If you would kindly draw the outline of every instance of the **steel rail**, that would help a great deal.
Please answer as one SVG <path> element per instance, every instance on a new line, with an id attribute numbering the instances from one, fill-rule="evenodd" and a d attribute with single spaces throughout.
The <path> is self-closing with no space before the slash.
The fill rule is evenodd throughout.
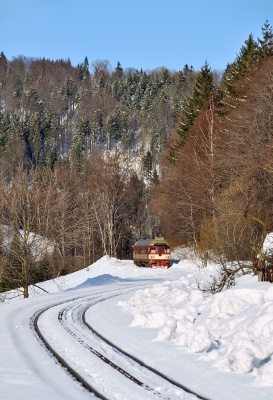
<path id="1" fill-rule="evenodd" d="M 126 292 L 137 289 L 135 288 L 126 288 L 109 290 L 104 292 L 98 293 L 91 297 L 94 303 L 85 308 L 81 315 L 82 323 L 96 336 L 101 340 L 125 356 L 139 364 L 141 367 L 145 368 L 174 386 L 179 388 L 187 393 L 195 395 L 199 400 L 210 400 L 195 392 L 145 363 L 136 357 L 123 350 L 123 349 L 113 343 L 98 332 L 86 321 L 85 314 L 88 309 L 93 306 L 108 299 L 119 296 L 121 292 Z M 109 400 L 91 385 L 61 356 L 58 353 L 49 343 L 40 329 L 38 325 L 38 321 L 42 314 L 48 310 L 57 306 L 84 298 L 87 296 L 80 296 L 72 299 L 66 300 L 52 305 L 40 311 L 34 316 L 33 325 L 35 331 L 44 345 L 67 371 L 90 392 L 99 398 L 105 400 Z M 67 331 L 73 336 L 84 346 L 95 355 L 136 384 L 153 393 L 162 397 L 162 394 L 151 388 L 114 363 L 102 354 L 87 344 L 80 338 L 67 326 L 65 324 L 62 318 L 66 307 L 59 312 L 58 317 L 59 320 Z M 101 297 L 112 292 L 116 293 L 101 299 Z M 142 287 L 148 285 L 140 285 Z"/>
<path id="2" fill-rule="evenodd" d="M 62 318 L 63 318 L 63 314 L 65 310 L 66 309 L 64 309 L 59 312 L 58 317 L 59 321 L 70 334 L 75 337 L 78 342 L 79 342 L 86 348 L 99 358 L 104 362 L 112 367 L 122 374 L 135 383 L 140 386 L 145 386 L 143 382 L 140 381 L 126 371 L 122 368 L 117 365 L 108 358 L 103 355 L 92 347 L 87 344 L 81 339 L 78 337 L 76 333 L 66 326 Z"/>
<path id="3" fill-rule="evenodd" d="M 157 391 L 148 385 L 136 378 L 125 370 L 106 357 L 98 351 L 91 347 L 66 325 L 63 319 L 64 313 L 68 309 L 64 307 L 58 314 L 58 320 L 62 325 L 71 335 L 75 337 L 77 341 L 99 358 L 104 362 L 109 365 L 137 385 L 142 387 L 146 390 L 166 400 L 171 400 L 170 398 Z M 107 300 L 105 299 L 100 299 L 91 305 L 94 305 L 102 301 Z M 115 297 L 120 295 L 120 293 L 107 297 L 107 299 L 111 298 Z M 98 335 L 94 334 L 92 335 L 96 337 Z M 101 342 L 101 338 L 100 339 Z"/>
<path id="4" fill-rule="evenodd" d="M 110 400 L 103 395 L 99 392 L 82 377 L 74 368 L 70 366 L 68 362 L 61 356 L 59 354 L 51 345 L 47 340 L 45 336 L 41 331 L 38 325 L 38 321 L 42 314 L 48 310 L 57 306 L 84 298 L 87 296 L 79 296 L 71 299 L 65 300 L 51 305 L 41 310 L 34 314 L 34 315 L 31 319 L 31 324 L 38 337 L 44 345 L 57 360 L 60 364 L 63 367 L 80 383 L 81 383 L 83 387 L 93 394 L 98 398 L 104 400 Z M 129 290 L 134 290 L 135 289 L 125 288 L 127 289 L 121 288 L 123 289 L 114 289 L 110 291 L 105 291 L 94 295 L 93 298 L 100 297 L 105 294 L 111 292 L 121 292 L 119 291 L 125 292 Z M 147 284 L 139 286 L 143 287 L 148 285 Z M 124 375 L 126 376 L 126 371 L 124 371 Z M 139 381 L 139 384 L 142 385 L 142 382 Z"/>
<path id="5" fill-rule="evenodd" d="M 57 359 L 61 366 L 65 368 L 78 382 L 82 384 L 83 387 L 93 394 L 98 398 L 104 400 L 108 400 L 107 398 L 100 393 L 92 386 L 73 368 L 64 360 L 64 358 L 59 355 L 50 344 L 42 333 L 38 325 L 38 321 L 42 314 L 47 311 L 47 310 L 56 306 L 58 304 L 54 304 L 54 305 L 48 307 L 37 314 L 34 319 L 33 324 L 34 329 L 40 339 L 43 343 L 46 348 L 51 352 L 53 356 Z"/>
<path id="6" fill-rule="evenodd" d="M 85 316 L 86 312 L 90 307 L 89 305 L 84 311 L 82 315 L 82 318 L 83 324 L 87 326 L 94 335 L 98 336 L 101 340 L 105 342 L 113 348 L 129 358 L 133 360 L 141 366 L 152 372 L 165 380 L 175 386 L 181 389 L 190 394 L 191 394 L 195 395 L 198 399 L 203 400 L 209 400 L 209 398 L 203 396 L 193 391 L 185 386 L 181 384 L 164 374 L 152 367 L 142 361 L 136 357 L 132 355 L 106 338 L 93 328 L 86 320 Z M 91 307 L 94 305 L 106 300 L 112 297 L 115 297 L 119 295 L 113 295 L 115 296 L 111 296 L 106 299 L 102 299 L 91 305 Z"/>

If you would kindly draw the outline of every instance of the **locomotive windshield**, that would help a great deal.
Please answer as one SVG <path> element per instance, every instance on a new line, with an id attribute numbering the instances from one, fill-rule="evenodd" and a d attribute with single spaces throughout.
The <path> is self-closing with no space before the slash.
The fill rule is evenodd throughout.
<path id="1" fill-rule="evenodd" d="M 163 253 L 170 253 L 170 250 L 168 246 L 166 245 L 154 245 L 156 246 L 152 246 L 148 247 L 148 252 L 153 254 L 155 253 L 161 255 Z"/>

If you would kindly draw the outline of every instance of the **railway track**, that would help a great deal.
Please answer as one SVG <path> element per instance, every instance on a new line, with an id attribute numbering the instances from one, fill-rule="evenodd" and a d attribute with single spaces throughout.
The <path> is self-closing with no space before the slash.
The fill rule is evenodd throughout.
<path id="1" fill-rule="evenodd" d="M 69 335 L 73 338 L 73 342 L 80 346 L 99 362 L 103 363 L 120 375 L 119 379 L 123 378 L 129 382 L 128 385 L 134 385 L 142 394 L 142 398 L 149 398 L 168 399 L 172 400 L 177 399 L 197 399 L 209 400 L 199 394 L 194 392 L 121 349 L 94 330 L 86 320 L 85 315 L 87 309 L 98 303 L 110 298 L 118 296 L 136 288 L 132 289 L 117 289 L 112 291 L 102 292 L 95 295 L 82 298 L 75 298 L 53 305 L 42 310 L 35 315 L 33 319 L 33 326 L 39 337 L 47 348 L 65 369 L 88 390 L 98 398 L 103 399 L 110 399 L 112 391 L 107 390 L 107 383 L 101 386 L 98 382 L 87 376 L 79 366 L 75 364 L 74 356 L 70 354 L 62 355 L 52 339 L 46 337 L 46 329 L 40 327 L 40 321 L 49 313 L 54 314 L 56 319 Z M 126 384 L 123 382 L 121 390 L 126 390 Z M 90 374 L 94 377 L 94 372 Z M 121 393 L 120 398 L 124 398 Z"/>

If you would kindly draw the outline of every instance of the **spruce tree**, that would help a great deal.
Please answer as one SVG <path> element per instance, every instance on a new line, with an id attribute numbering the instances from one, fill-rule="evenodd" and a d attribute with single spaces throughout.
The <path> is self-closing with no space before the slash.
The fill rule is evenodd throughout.
<path id="1" fill-rule="evenodd" d="M 123 67 L 122 69 L 121 64 L 118 60 L 117 65 L 115 69 L 115 74 L 118 79 L 122 79 L 123 75 Z"/>
<path id="2" fill-rule="evenodd" d="M 143 168 L 144 176 L 149 180 L 151 179 L 153 166 L 153 158 L 151 153 L 149 149 L 146 154 L 143 158 Z"/>
<path id="3" fill-rule="evenodd" d="M 3 51 L 1 51 L 0 55 L 0 59 L 2 59 L 7 60 L 7 59 Z"/>
<path id="4" fill-rule="evenodd" d="M 90 73 L 89 70 L 89 62 L 87 56 L 86 56 L 84 60 L 83 66 L 84 70 L 87 75 Z"/>
<path id="5" fill-rule="evenodd" d="M 53 142 L 53 140 L 48 143 L 47 142 L 46 151 L 46 166 L 50 168 L 51 169 L 53 169 L 55 165 L 58 160 L 59 153 L 58 150 L 56 143 Z"/>
<path id="6" fill-rule="evenodd" d="M 162 80 L 163 84 L 170 85 L 171 83 L 171 77 L 169 71 L 166 69 L 164 69 L 162 76 Z"/>
<path id="7" fill-rule="evenodd" d="M 239 73 L 239 78 L 243 76 L 253 69 L 254 64 L 256 64 L 259 59 L 259 50 L 257 42 L 254 39 L 252 34 L 250 34 L 248 38 L 244 43 L 246 44 L 241 47 L 239 54 L 236 59 L 235 63 L 237 66 L 236 71 L 236 75 L 238 75 Z"/>
<path id="8" fill-rule="evenodd" d="M 258 44 L 254 39 L 252 34 L 250 34 L 247 40 L 245 40 L 244 44 L 241 48 L 239 53 L 233 63 L 227 65 L 226 69 L 223 75 L 221 83 L 221 90 L 223 91 L 224 97 L 223 103 L 227 108 L 231 107 L 233 108 L 238 106 L 238 105 L 245 96 L 244 91 L 244 84 L 243 79 L 252 71 L 258 67 L 261 58 L 260 54 L 260 50 Z"/>
<path id="9" fill-rule="evenodd" d="M 263 38 L 261 39 L 258 38 L 258 42 L 260 46 L 260 55 L 262 59 L 268 58 L 272 56 L 273 56 L 273 34 L 271 25 L 267 22 L 269 21 L 267 19 L 262 29 Z"/>
<path id="10" fill-rule="evenodd" d="M 201 109 L 204 102 L 208 97 L 210 93 L 213 88 L 213 75 L 209 66 L 206 61 L 196 80 L 194 87 L 193 94 L 190 98 L 183 111 L 182 119 L 177 130 L 179 138 L 176 144 L 171 147 L 169 160 L 175 163 L 176 159 L 176 154 L 179 149 L 183 147 L 186 141 L 188 134 L 189 128 L 191 127 L 199 113 L 200 109 Z"/>
<path id="11" fill-rule="evenodd" d="M 103 91 L 105 87 L 105 81 L 103 77 L 104 76 L 100 76 L 99 80 L 98 85 L 100 91 Z"/>
<path id="12" fill-rule="evenodd" d="M 91 133 L 90 122 L 88 118 L 83 117 L 79 119 L 78 120 L 76 124 L 75 131 L 73 139 L 72 158 L 75 163 L 77 166 L 78 170 L 81 170 L 85 156 L 86 156 L 87 144 L 87 138 Z"/>
<path id="13" fill-rule="evenodd" d="M 179 87 L 183 87 L 184 86 L 186 82 L 186 78 L 183 72 L 182 71 L 178 71 L 176 78 L 177 83 Z"/>
<path id="14" fill-rule="evenodd" d="M 0 156 L 3 156 L 4 153 L 9 139 L 9 131 L 11 126 L 10 115 L 8 112 L 5 116 L 1 112 L 0 114 Z"/>

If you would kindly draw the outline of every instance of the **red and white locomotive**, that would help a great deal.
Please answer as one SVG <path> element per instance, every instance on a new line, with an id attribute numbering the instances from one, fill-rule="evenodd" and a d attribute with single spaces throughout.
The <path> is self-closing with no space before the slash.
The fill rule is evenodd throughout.
<path id="1" fill-rule="evenodd" d="M 168 242 L 162 237 L 157 237 L 154 239 L 141 239 L 136 242 L 133 247 L 133 259 L 134 263 L 138 266 L 160 267 L 164 267 L 166 268 L 170 267 L 171 263 L 170 252 L 170 247 Z"/>

